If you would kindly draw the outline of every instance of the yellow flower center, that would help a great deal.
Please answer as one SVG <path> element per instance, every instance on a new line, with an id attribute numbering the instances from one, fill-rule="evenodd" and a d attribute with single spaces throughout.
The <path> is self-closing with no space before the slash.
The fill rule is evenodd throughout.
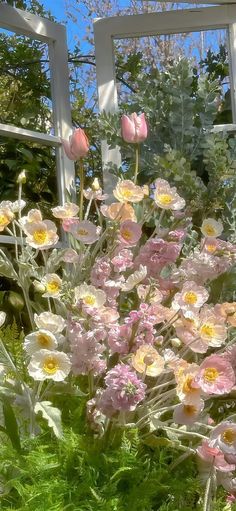
<path id="1" fill-rule="evenodd" d="M 34 240 L 36 244 L 40 245 L 45 244 L 48 240 L 48 232 L 45 230 L 39 229 L 41 230 L 36 230 L 33 235 L 33 240 Z"/>
<path id="2" fill-rule="evenodd" d="M 186 292 L 184 296 L 184 301 L 188 304 L 195 304 L 197 301 L 197 297 L 196 293 L 189 291 L 191 292 Z"/>
<path id="3" fill-rule="evenodd" d="M 214 327 L 212 325 L 208 324 L 204 324 L 201 328 L 200 330 L 200 334 L 206 336 L 210 338 L 214 337 L 215 331 Z"/>
<path id="4" fill-rule="evenodd" d="M 49 337 L 43 334 L 39 334 L 37 338 L 38 340 L 38 342 L 41 348 L 46 348 L 50 347 L 50 341 Z"/>
<path id="5" fill-rule="evenodd" d="M 83 302 L 87 305 L 94 305 L 96 301 L 95 297 L 92 295 L 87 295 L 83 297 Z"/>
<path id="6" fill-rule="evenodd" d="M 204 380 L 207 382 L 211 383 L 215 382 L 218 377 L 220 373 L 213 367 L 208 367 L 210 368 L 206 368 L 204 372 Z"/>
<path id="7" fill-rule="evenodd" d="M 58 360 L 55 358 L 51 356 L 47 358 L 46 358 L 43 365 L 43 370 L 44 368 L 45 373 L 50 374 L 55 374 L 59 368 Z"/>
<path id="8" fill-rule="evenodd" d="M 204 229 L 205 233 L 209 236 L 214 236 L 216 235 L 216 231 L 214 227 L 210 224 L 206 224 L 204 227 Z"/>
<path id="9" fill-rule="evenodd" d="M 2 214 L 0 214 L 0 225 L 5 225 L 10 222 L 8 217 L 6 215 Z"/>
<path id="10" fill-rule="evenodd" d="M 128 240 L 128 241 L 132 239 L 132 234 L 130 230 L 126 229 L 125 228 L 122 232 L 122 237 L 127 240 Z"/>
<path id="11" fill-rule="evenodd" d="M 87 230 L 82 228 L 80 228 L 79 230 L 78 228 L 77 234 L 81 236 L 87 236 L 89 234 Z"/>
<path id="12" fill-rule="evenodd" d="M 206 250 L 211 253 L 215 252 L 216 250 L 216 246 L 212 244 L 206 244 Z"/>
<path id="13" fill-rule="evenodd" d="M 192 416 L 196 413 L 197 409 L 195 406 L 191 405 L 184 405 L 184 413 L 189 416 Z"/>
<path id="14" fill-rule="evenodd" d="M 236 431 L 231 428 L 228 429 L 227 429 L 221 434 L 221 438 L 224 443 L 231 445 L 235 442 L 236 438 Z"/>
<path id="15" fill-rule="evenodd" d="M 169 194 L 159 194 L 157 197 L 158 201 L 163 205 L 167 205 L 171 204 L 173 199 L 171 195 Z"/>
<path id="16" fill-rule="evenodd" d="M 193 387 L 192 384 L 192 383 L 194 379 L 192 376 L 189 375 L 185 378 L 182 389 L 185 394 L 186 394 L 192 393 L 198 391 L 198 389 Z"/>
<path id="17" fill-rule="evenodd" d="M 60 289 L 60 284 L 56 281 L 51 281 L 46 284 L 46 288 L 47 292 L 52 293 L 52 294 L 57 293 Z"/>
<path id="18" fill-rule="evenodd" d="M 132 191 L 128 190 L 129 189 L 125 189 L 121 191 L 122 196 L 126 199 L 130 199 L 131 198 L 133 194 Z"/>

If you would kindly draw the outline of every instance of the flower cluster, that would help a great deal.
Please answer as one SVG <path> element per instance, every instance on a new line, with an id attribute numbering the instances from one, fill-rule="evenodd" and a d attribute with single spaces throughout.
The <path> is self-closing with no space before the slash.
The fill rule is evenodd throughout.
<path id="1" fill-rule="evenodd" d="M 24 342 L 25 364 L 29 377 L 22 387 L 27 390 L 32 409 L 37 410 L 38 404 L 49 398 L 57 382 L 67 381 L 70 392 L 78 393 L 78 387 L 83 386 L 83 395 L 88 397 L 87 416 L 93 430 L 102 435 L 107 428 L 136 427 L 152 435 L 160 429 L 171 439 L 174 433 L 182 450 L 198 455 L 200 465 L 217 474 L 217 482 L 236 495 L 234 471 L 236 466 L 236 416 L 228 417 L 213 426 L 212 405 L 221 395 L 226 401 L 236 387 L 236 351 L 235 347 L 236 303 L 222 300 L 217 304 L 214 295 L 214 281 L 232 269 L 236 258 L 236 246 L 220 238 L 223 233 L 223 225 L 219 219 L 205 217 L 195 234 L 199 243 L 187 251 L 186 237 L 191 227 L 190 214 L 184 215 L 185 200 L 171 184 L 159 178 L 150 187 L 137 185 L 137 171 L 134 180 L 120 178 L 107 204 L 97 205 L 108 197 L 96 178 L 85 191 L 82 176 L 79 206 L 71 201 L 51 209 L 55 222 L 43 219 L 40 210 L 32 209 L 23 217 L 20 212 L 26 204 L 20 199 L 14 203 L 8 201 L 0 203 L 0 230 L 21 239 L 20 245 L 15 244 L 15 261 L 13 266 L 2 250 L 0 257 L 1 263 L 11 269 L 13 277 L 22 288 L 31 326 L 26 328 Z M 146 117 L 134 115 L 122 118 L 122 134 L 127 143 L 138 145 L 145 140 L 147 133 Z M 88 141 L 79 128 L 64 145 L 67 156 L 74 160 L 85 157 L 88 151 Z M 68 247 L 58 248 L 60 225 L 65 232 Z"/>

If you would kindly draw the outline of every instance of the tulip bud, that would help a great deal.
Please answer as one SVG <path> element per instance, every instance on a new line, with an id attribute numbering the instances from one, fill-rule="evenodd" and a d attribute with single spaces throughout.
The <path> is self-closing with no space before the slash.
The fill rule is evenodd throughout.
<path id="1" fill-rule="evenodd" d="M 123 115 L 121 119 L 121 126 L 122 136 L 125 142 L 130 143 L 139 143 L 144 141 L 147 137 L 148 130 L 144 112 L 138 116 L 135 112 L 130 115 Z"/>
<path id="2" fill-rule="evenodd" d="M 18 184 L 25 184 L 26 182 L 26 174 L 24 169 L 18 176 L 17 181 Z"/>
<path id="3" fill-rule="evenodd" d="M 81 128 L 77 128 L 69 138 L 69 142 L 68 140 L 62 140 L 62 143 L 66 154 L 69 159 L 74 161 L 85 156 L 88 153 L 89 149 L 89 142 L 87 137 L 85 133 Z"/>

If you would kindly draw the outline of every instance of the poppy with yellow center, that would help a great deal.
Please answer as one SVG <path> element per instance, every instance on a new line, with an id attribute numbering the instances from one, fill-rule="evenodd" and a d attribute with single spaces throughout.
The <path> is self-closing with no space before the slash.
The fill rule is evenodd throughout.
<path id="1" fill-rule="evenodd" d="M 196 303 L 197 301 L 197 294 L 191 291 L 187 292 L 186 292 L 184 296 L 184 300 L 187 304 L 192 305 Z"/>
<path id="2" fill-rule="evenodd" d="M 158 194 L 160 195 L 156 195 L 156 199 L 158 200 L 160 204 L 165 205 L 167 206 L 171 204 L 173 199 L 171 195 L 169 194 Z"/>
<path id="3" fill-rule="evenodd" d="M 51 293 L 52 294 L 58 293 L 59 289 L 60 291 L 60 286 L 58 282 L 56 281 L 50 281 L 46 284 L 46 288 L 47 292 Z"/>
<path id="4" fill-rule="evenodd" d="M 43 369 L 47 375 L 48 374 L 52 375 L 54 374 L 58 371 L 59 367 L 59 365 L 57 359 L 52 356 L 50 356 L 44 360 Z"/>
<path id="5" fill-rule="evenodd" d="M 216 381 L 219 376 L 220 373 L 218 372 L 216 368 L 212 367 L 209 367 L 204 370 L 204 375 L 203 377 L 206 382 L 212 383 Z"/>
<path id="6" fill-rule="evenodd" d="M 33 234 L 33 239 L 36 244 L 41 245 L 45 244 L 48 240 L 48 234 L 47 230 L 36 230 Z"/>
<path id="7" fill-rule="evenodd" d="M 235 443 L 236 439 L 236 430 L 231 428 L 227 429 L 221 434 L 221 440 L 225 443 L 229 445 L 233 445 Z"/>

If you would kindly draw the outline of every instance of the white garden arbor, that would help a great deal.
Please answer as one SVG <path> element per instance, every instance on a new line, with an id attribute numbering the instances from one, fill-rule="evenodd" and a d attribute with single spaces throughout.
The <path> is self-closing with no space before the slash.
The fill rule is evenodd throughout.
<path id="1" fill-rule="evenodd" d="M 222 29 L 228 29 L 228 42 L 230 67 L 231 100 L 232 106 L 233 124 L 216 126 L 215 131 L 236 131 L 236 0 L 208 0 L 197 2 L 193 0 L 174 0 L 178 3 L 195 4 L 212 4 L 198 8 L 190 8 L 145 14 L 112 17 L 94 20 L 95 48 L 98 90 L 99 110 L 114 113 L 118 108 L 118 100 L 115 67 L 114 50 L 114 39 L 137 38 L 147 36 L 173 34 Z M 114 177 L 109 173 L 108 166 L 109 162 L 121 166 L 121 157 L 119 148 L 110 149 L 104 140 L 102 146 L 104 181 L 106 191 L 110 192 L 114 185 Z M 157 2 L 161 0 L 150 0 Z"/>
<path id="2" fill-rule="evenodd" d="M 66 191 L 73 194 L 75 181 L 74 164 L 66 156 L 62 148 L 61 142 L 61 138 L 68 138 L 71 133 L 72 126 L 70 105 L 69 88 L 68 55 L 65 26 L 58 24 L 32 14 L 1 3 L 0 6 L 0 27 L 4 29 L 12 31 L 20 35 L 24 35 L 48 44 L 50 74 L 51 80 L 52 107 L 53 121 L 53 134 L 47 134 L 29 130 L 23 128 L 5 124 L 0 124 L 0 136 L 10 137 L 32 142 L 43 145 L 47 145 L 55 148 L 56 160 L 56 172 L 55 187 L 57 187 L 58 196 L 60 203 L 64 203 L 66 196 Z M 2 242 L 8 242 L 9 236 L 0 236 Z"/>

